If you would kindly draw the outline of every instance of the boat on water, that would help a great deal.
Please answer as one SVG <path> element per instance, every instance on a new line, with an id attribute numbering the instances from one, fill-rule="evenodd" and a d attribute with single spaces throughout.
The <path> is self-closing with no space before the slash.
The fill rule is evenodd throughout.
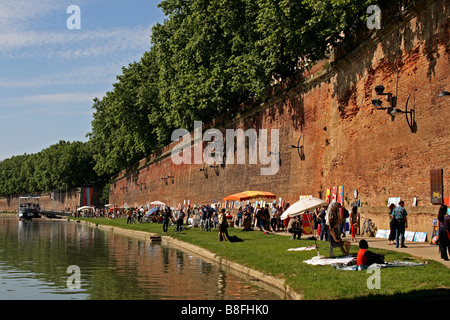
<path id="1" fill-rule="evenodd" d="M 29 220 L 33 218 L 38 218 L 42 217 L 40 215 L 41 209 L 40 207 L 39 196 L 20 196 L 19 198 L 18 219 L 21 220 Z"/>

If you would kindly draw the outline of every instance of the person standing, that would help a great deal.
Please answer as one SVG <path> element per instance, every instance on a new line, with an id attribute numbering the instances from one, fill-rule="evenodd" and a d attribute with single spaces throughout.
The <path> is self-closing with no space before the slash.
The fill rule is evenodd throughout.
<path id="1" fill-rule="evenodd" d="M 171 213 L 168 208 L 165 208 L 163 214 L 162 219 L 163 217 L 163 231 L 165 234 L 168 230 L 169 223 L 171 218 Z"/>
<path id="2" fill-rule="evenodd" d="M 277 228 L 278 220 L 278 210 L 275 204 L 274 204 L 271 210 L 271 218 L 270 223 L 273 230 L 275 232 Z"/>
<path id="3" fill-rule="evenodd" d="M 289 222 L 291 218 L 290 217 L 286 217 L 283 222 L 284 228 L 285 233 L 288 233 L 288 229 L 287 231 L 289 223 Z M 285 207 L 283 212 L 287 210 L 289 208 L 290 204 L 287 204 Z"/>
<path id="4" fill-rule="evenodd" d="M 318 229 L 321 229 L 320 222 L 320 213 L 319 208 L 317 208 L 314 210 L 313 217 L 313 235 L 316 239 L 320 234 L 320 230 Z"/>
<path id="5" fill-rule="evenodd" d="M 251 207 L 247 205 L 246 210 L 243 215 L 243 231 L 250 231 L 251 229 L 251 222 L 252 218 Z"/>
<path id="6" fill-rule="evenodd" d="M 277 208 L 278 212 L 277 221 L 277 231 L 281 231 L 279 230 L 285 227 L 284 226 L 283 223 L 281 219 L 281 214 L 282 216 L 283 211 L 281 206 L 278 206 Z"/>
<path id="7" fill-rule="evenodd" d="M 218 215 L 218 230 L 219 242 L 226 240 L 224 241 L 228 240 L 227 239 L 225 235 L 226 231 L 226 223 L 225 209 L 222 209 L 220 213 Z"/>
<path id="8" fill-rule="evenodd" d="M 243 212 L 242 207 L 239 207 L 237 215 L 236 224 L 238 227 L 242 227 L 243 225 Z"/>
<path id="9" fill-rule="evenodd" d="M 447 213 L 447 205 L 441 205 L 439 209 L 438 215 L 439 229 L 439 247 L 441 258 L 446 261 L 449 261 L 448 253 L 450 253 L 450 241 L 449 237 L 450 229 L 450 217 Z"/>
<path id="10" fill-rule="evenodd" d="M 132 223 L 132 213 L 130 209 L 128 208 L 126 212 L 127 218 L 127 224 Z"/>
<path id="11" fill-rule="evenodd" d="M 350 215 L 351 233 L 351 239 L 356 242 L 357 223 L 357 207 L 355 206 L 353 206 Z"/>
<path id="12" fill-rule="evenodd" d="M 201 206 L 199 209 L 200 223 L 200 229 L 201 231 L 205 231 L 206 229 L 206 219 L 207 215 L 205 206 Z"/>
<path id="13" fill-rule="evenodd" d="M 176 214 L 176 231 L 182 231 L 183 226 L 183 222 L 185 214 L 183 210 L 184 209 L 180 209 Z"/>
<path id="14" fill-rule="evenodd" d="M 320 221 L 321 227 L 320 236 L 320 240 L 323 241 L 325 237 L 325 241 L 328 241 L 328 228 L 326 222 L 326 212 L 327 206 L 324 206 L 320 213 Z"/>
<path id="15" fill-rule="evenodd" d="M 390 233 L 388 239 L 388 244 L 391 245 L 395 243 L 394 241 L 396 236 L 395 223 L 395 222 L 392 215 L 393 209 L 395 208 L 395 204 L 391 203 L 389 207 L 389 219 Z"/>
<path id="16" fill-rule="evenodd" d="M 405 209 L 404 208 L 404 202 L 402 199 L 399 203 L 399 205 L 394 208 L 392 214 L 394 220 L 396 231 L 396 248 L 400 247 L 399 246 L 399 245 L 403 248 L 404 248 L 408 247 L 404 245 L 405 237 L 405 231 L 408 226 L 407 221 L 407 213 Z"/>

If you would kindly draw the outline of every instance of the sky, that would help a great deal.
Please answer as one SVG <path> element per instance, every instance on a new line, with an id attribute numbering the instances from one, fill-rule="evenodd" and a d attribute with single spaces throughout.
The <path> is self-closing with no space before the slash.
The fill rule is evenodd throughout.
<path id="1" fill-rule="evenodd" d="M 159 0 L 0 0 L 0 161 L 15 155 L 36 153 L 62 140 L 69 141 L 87 141 L 86 135 L 91 129 L 93 99 L 103 97 L 107 91 L 111 91 L 118 75 L 122 73 L 122 67 L 140 59 L 145 51 L 149 50 L 151 29 L 155 23 L 164 21 L 164 13 L 157 6 Z"/>

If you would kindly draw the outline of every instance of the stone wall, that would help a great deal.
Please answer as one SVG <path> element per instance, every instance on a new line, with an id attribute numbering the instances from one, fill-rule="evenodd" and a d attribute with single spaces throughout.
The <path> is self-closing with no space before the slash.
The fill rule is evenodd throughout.
<path id="1" fill-rule="evenodd" d="M 167 146 L 157 154 L 151 155 L 134 166 L 118 174 L 111 188 L 110 202 L 122 206 L 126 204 L 133 206 L 142 205 L 158 199 L 173 206 L 188 200 L 193 204 L 210 203 L 221 200 L 227 195 L 246 190 L 260 190 L 269 191 L 291 203 L 297 201 L 300 195 L 318 196 L 334 186 L 344 186 L 344 203 L 347 207 L 354 200 L 353 191 L 357 190 L 366 215 L 376 217 L 381 227 L 388 197 L 401 197 L 409 208 L 414 198 L 418 198 L 418 207 L 410 210 L 415 230 L 429 232 L 430 220 L 438 208 L 430 203 L 430 169 L 443 169 L 444 196 L 450 195 L 450 127 L 447 122 L 450 111 L 450 97 L 437 98 L 439 92 L 450 89 L 449 72 L 449 58 L 450 46 L 448 18 L 450 9 L 448 1 L 424 1 L 403 12 L 346 55 L 320 64 L 311 70 L 305 79 L 288 88 L 274 90 L 274 94 L 262 104 L 245 108 L 216 120 L 216 126 L 222 130 L 229 128 L 279 129 L 279 155 L 281 165 L 277 174 L 266 176 L 260 174 L 261 164 L 228 164 L 222 167 L 198 171 L 203 168 L 202 164 L 189 164 L 175 165 L 169 155 L 176 143 Z M 415 108 L 415 124 L 411 132 L 404 115 L 393 118 L 384 110 L 376 110 L 371 100 L 379 97 L 387 107 L 385 97 L 376 96 L 374 87 L 381 84 L 397 97 L 397 108 L 404 109 L 409 95 L 408 109 Z M 300 157 L 296 149 L 287 149 L 291 145 L 299 143 L 303 146 L 304 158 Z M 167 176 L 174 178 L 160 179 Z"/>

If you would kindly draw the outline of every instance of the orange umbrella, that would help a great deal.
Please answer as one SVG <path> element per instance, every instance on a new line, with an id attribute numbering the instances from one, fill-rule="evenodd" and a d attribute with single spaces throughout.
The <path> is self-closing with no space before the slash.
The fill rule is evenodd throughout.
<path id="1" fill-rule="evenodd" d="M 233 200 L 237 201 L 241 201 L 258 198 L 271 198 L 275 199 L 276 195 L 272 193 L 268 192 L 260 191 L 245 191 L 243 192 L 237 193 L 226 197 L 222 200 L 225 201 Z"/>
<path id="2" fill-rule="evenodd" d="M 224 198 L 223 201 L 228 201 L 232 200 L 237 201 L 242 201 L 251 199 L 251 197 L 244 193 L 237 193 L 232 195 L 231 195 Z"/>
<path id="3" fill-rule="evenodd" d="M 276 197 L 276 195 L 272 193 L 263 191 L 244 191 L 243 193 L 247 194 L 248 195 L 252 198 L 271 198 L 275 199 Z"/>

